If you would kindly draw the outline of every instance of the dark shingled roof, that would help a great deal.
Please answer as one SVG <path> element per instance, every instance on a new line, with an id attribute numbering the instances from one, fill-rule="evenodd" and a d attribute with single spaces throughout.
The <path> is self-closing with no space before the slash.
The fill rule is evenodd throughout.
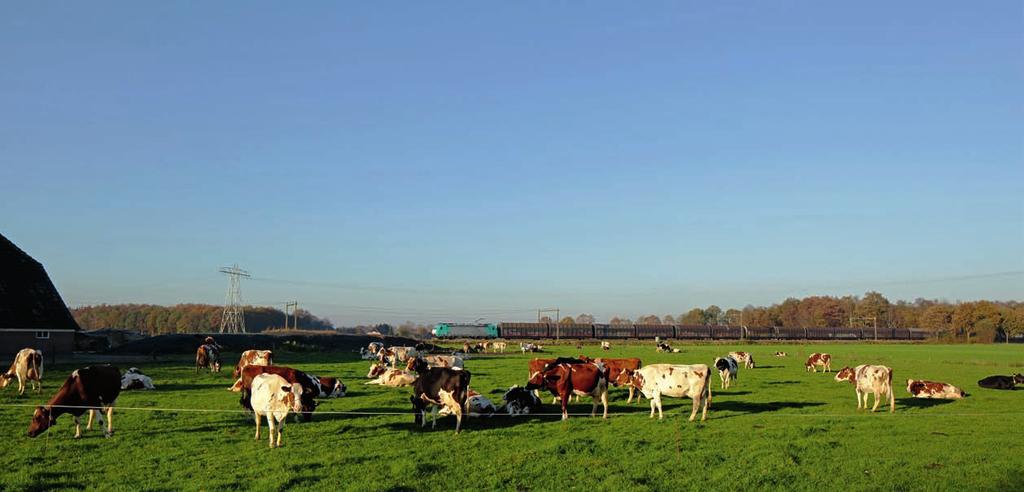
<path id="1" fill-rule="evenodd" d="M 80 329 L 70 312 L 46 273 L 42 265 L 0 234 L 0 330 L 13 328 L 46 330 L 51 329 Z"/>

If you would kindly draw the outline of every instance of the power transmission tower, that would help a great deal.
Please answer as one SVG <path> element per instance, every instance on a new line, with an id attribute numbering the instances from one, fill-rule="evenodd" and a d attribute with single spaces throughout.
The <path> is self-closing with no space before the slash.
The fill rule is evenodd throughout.
<path id="1" fill-rule="evenodd" d="M 287 329 L 289 328 L 288 321 L 288 312 L 289 308 L 292 308 L 293 325 L 293 329 L 297 329 L 297 315 L 298 301 L 293 301 L 285 303 L 284 314 L 285 312 L 285 324 L 284 328 Z"/>
<path id="2" fill-rule="evenodd" d="M 245 329 L 244 316 L 241 297 L 240 280 L 243 277 L 248 278 L 252 276 L 236 264 L 230 267 L 222 267 L 219 272 L 227 275 L 229 279 L 229 285 L 226 296 L 226 300 L 220 328 L 220 333 L 246 333 Z"/>

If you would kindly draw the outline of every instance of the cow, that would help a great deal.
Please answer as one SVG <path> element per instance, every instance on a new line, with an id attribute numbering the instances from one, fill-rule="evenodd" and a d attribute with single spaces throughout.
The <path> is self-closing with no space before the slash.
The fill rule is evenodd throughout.
<path id="1" fill-rule="evenodd" d="M 937 399 L 960 399 L 966 396 L 965 392 L 953 385 L 937 382 L 922 380 L 907 379 L 907 390 L 914 398 Z"/>
<path id="2" fill-rule="evenodd" d="M 728 355 L 734 359 L 738 364 L 742 363 L 743 367 L 749 369 L 755 368 L 755 363 L 752 354 L 747 352 L 737 351 L 735 352 L 729 352 Z"/>
<path id="3" fill-rule="evenodd" d="M 378 360 L 393 367 L 398 367 L 399 363 L 406 364 L 410 359 L 418 356 L 418 351 L 413 347 L 390 347 L 382 349 L 378 353 Z"/>
<path id="4" fill-rule="evenodd" d="M 611 345 L 610 342 L 606 341 L 602 341 L 601 344 L 601 348 L 604 350 L 609 350 L 611 349 Z"/>
<path id="5" fill-rule="evenodd" d="M 492 401 L 478 392 L 470 389 L 467 394 L 467 398 L 465 406 L 466 415 L 473 416 L 489 416 L 499 411 Z M 452 415 L 452 410 L 446 406 L 439 410 L 438 415 L 443 416 Z"/>
<path id="6" fill-rule="evenodd" d="M 249 366 L 273 366 L 273 354 L 271 350 L 257 350 L 252 349 L 242 352 L 240 359 L 235 369 L 232 374 L 232 378 L 239 378 L 243 369 Z M 236 385 L 231 387 L 231 391 L 240 391 L 241 388 Z"/>
<path id="7" fill-rule="evenodd" d="M 679 353 L 680 351 L 679 349 L 673 348 L 668 344 L 660 341 L 656 343 L 656 352 Z"/>
<path id="8" fill-rule="evenodd" d="M 503 341 L 495 341 L 497 342 L 492 342 L 491 347 L 493 352 L 497 354 L 499 352 L 504 353 L 507 348 L 508 343 Z"/>
<path id="9" fill-rule="evenodd" d="M 104 437 L 111 437 L 113 433 L 112 414 L 114 404 L 121 391 L 121 375 L 119 369 L 112 366 L 90 366 L 73 371 L 62 386 L 46 405 L 36 407 L 27 433 L 28 437 L 35 437 L 55 424 L 58 416 L 67 413 L 75 417 L 75 439 L 81 436 L 80 418 L 86 411 L 90 412 L 87 430 L 91 429 L 93 414 L 98 419 L 100 427 L 104 426 L 103 412 L 106 411 L 107 419 Z"/>
<path id="10" fill-rule="evenodd" d="M 215 344 L 205 343 L 196 349 L 196 359 L 195 372 L 198 373 L 201 368 L 209 368 L 211 372 L 219 372 L 221 368 L 220 359 L 220 352 L 219 347 Z M 212 337 L 207 337 L 208 340 L 212 340 Z"/>
<path id="11" fill-rule="evenodd" d="M 418 376 L 413 386 L 414 393 L 410 398 L 415 414 L 415 421 L 425 428 L 426 422 L 426 410 L 429 406 L 432 410 L 432 429 L 436 427 L 438 407 L 447 407 L 456 418 L 456 435 L 460 432 L 464 408 L 466 408 L 471 375 L 469 371 L 459 369 L 440 367 L 430 368 L 423 359 L 416 359 L 414 369 Z"/>
<path id="12" fill-rule="evenodd" d="M 332 377 L 320 377 L 312 375 L 308 375 L 315 386 L 319 386 L 319 391 L 317 396 L 320 398 L 340 398 L 345 396 L 347 391 L 347 387 L 340 379 Z"/>
<path id="13" fill-rule="evenodd" d="M 136 367 L 132 367 L 121 377 L 121 390 L 133 390 L 137 389 L 148 390 L 154 390 L 155 388 L 151 378 L 145 375 Z"/>
<path id="14" fill-rule="evenodd" d="M 281 447 L 281 434 L 289 411 L 299 412 L 303 409 L 301 401 L 303 397 L 304 389 L 302 385 L 289 382 L 280 375 L 265 373 L 256 375 L 252 380 L 251 389 L 251 403 L 256 425 L 255 441 L 260 439 L 261 417 L 266 416 L 269 428 L 269 448 Z"/>
<path id="15" fill-rule="evenodd" d="M 787 357 L 787 353 L 782 351 L 778 351 L 773 354 L 777 357 Z"/>
<path id="16" fill-rule="evenodd" d="M 835 375 L 835 381 L 839 382 L 846 381 L 854 384 L 858 402 L 858 409 L 862 409 L 862 397 L 863 399 L 863 408 L 867 410 L 868 393 L 874 394 L 874 404 L 871 411 L 876 412 L 880 404 L 880 398 L 888 394 L 889 398 L 890 413 L 895 413 L 894 392 L 892 386 L 893 370 L 887 366 L 877 365 L 859 365 L 854 368 L 844 367 Z"/>
<path id="17" fill-rule="evenodd" d="M 810 371 L 817 372 L 817 366 L 822 366 L 824 372 L 831 372 L 831 355 L 827 353 L 812 353 L 805 363 L 805 367 L 806 371 Z"/>
<path id="18" fill-rule="evenodd" d="M 464 360 L 459 356 L 452 355 L 448 356 L 440 355 L 422 355 L 416 357 L 426 361 L 429 367 L 441 367 L 464 368 Z M 413 370 L 413 366 L 416 358 L 410 358 L 407 363 L 406 370 Z"/>
<path id="19" fill-rule="evenodd" d="M 17 353 L 13 362 L 8 371 L 0 376 L 0 388 L 4 388 L 9 384 L 11 379 L 18 379 L 18 394 L 23 395 L 26 388 L 26 381 L 30 384 L 33 390 L 40 393 L 42 389 L 41 380 L 43 376 L 43 354 L 41 350 L 30 348 L 24 348 Z"/>
<path id="20" fill-rule="evenodd" d="M 520 342 L 520 346 L 523 353 L 532 352 L 542 352 L 544 348 L 540 345 L 532 343 Z"/>
<path id="21" fill-rule="evenodd" d="M 1015 384 L 1024 384 L 1024 375 L 1018 373 L 1012 377 L 999 375 L 986 377 L 978 381 L 979 387 L 990 389 L 1011 390 L 1015 389 Z"/>
<path id="22" fill-rule="evenodd" d="M 595 363 L 564 363 L 556 362 L 548 365 L 541 371 L 534 374 L 527 383 L 526 388 L 530 390 L 546 389 L 561 399 L 562 420 L 568 419 L 567 407 L 569 398 L 573 395 L 588 396 L 593 397 L 593 403 L 591 416 L 595 416 L 599 400 L 603 407 L 603 418 L 607 418 L 608 412 L 608 390 L 607 369 Z"/>
<path id="23" fill-rule="evenodd" d="M 592 359 L 580 354 L 579 359 L 585 362 L 592 362 L 600 364 L 608 370 L 606 376 L 610 385 L 617 386 L 621 386 L 618 381 L 619 374 L 625 371 L 634 371 L 640 368 L 643 362 L 638 358 L 602 358 Z M 627 404 L 632 403 L 635 393 L 635 389 L 632 385 L 626 384 L 629 393 L 628 395 Z M 637 402 L 640 400 L 640 396 L 636 394 Z"/>
<path id="24" fill-rule="evenodd" d="M 730 356 L 720 357 L 715 359 L 714 366 L 718 369 L 721 381 L 721 388 L 725 390 L 729 388 L 733 380 L 738 380 L 738 365 L 735 359 Z"/>
<path id="25" fill-rule="evenodd" d="M 542 402 L 534 392 L 514 384 L 503 396 L 504 407 L 507 414 L 514 416 L 535 413 L 541 409 Z"/>
<path id="26" fill-rule="evenodd" d="M 315 378 L 299 370 L 282 366 L 266 366 L 252 365 L 243 369 L 238 383 L 240 387 L 241 395 L 239 402 L 245 410 L 253 411 L 251 400 L 252 394 L 252 381 L 261 374 L 274 374 L 282 377 L 290 384 L 302 386 L 301 408 L 297 417 L 301 416 L 301 420 L 309 422 L 312 418 L 312 413 L 317 407 L 316 397 L 320 395 L 323 385 Z"/>
<path id="27" fill-rule="evenodd" d="M 417 378 L 415 373 L 405 370 L 390 368 L 382 363 L 378 363 L 371 367 L 370 371 L 367 376 L 369 378 L 376 378 L 363 384 L 368 385 L 380 385 L 394 387 L 410 386 L 414 384 Z"/>
<path id="28" fill-rule="evenodd" d="M 663 364 L 652 364 L 635 371 L 621 373 L 620 378 L 628 378 L 630 384 L 638 388 L 651 403 L 651 409 L 650 418 L 653 418 L 656 409 L 661 420 L 663 416 L 661 397 L 689 397 L 693 400 L 692 409 L 689 421 L 694 421 L 698 410 L 703 407 L 701 421 L 705 421 L 712 397 L 711 384 L 711 371 L 708 366 L 703 364 L 685 365 Z"/>

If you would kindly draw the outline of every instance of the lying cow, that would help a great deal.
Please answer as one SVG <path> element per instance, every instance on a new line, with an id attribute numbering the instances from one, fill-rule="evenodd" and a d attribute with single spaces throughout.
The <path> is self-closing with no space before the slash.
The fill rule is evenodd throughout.
<path id="1" fill-rule="evenodd" d="M 937 399 L 960 399 L 966 396 L 965 392 L 953 385 L 937 382 L 922 380 L 907 379 L 907 390 L 914 398 Z"/>
<path id="2" fill-rule="evenodd" d="M 238 382 L 241 389 L 240 405 L 247 410 L 252 411 L 252 385 L 255 378 L 262 374 L 272 374 L 280 376 L 290 384 L 302 386 L 301 404 L 300 413 L 302 421 L 310 421 L 317 406 L 316 398 L 320 393 L 324 385 L 316 378 L 296 369 L 280 366 L 258 366 L 254 365 L 244 368 Z"/>
<path id="3" fill-rule="evenodd" d="M 464 361 L 462 357 L 455 355 L 422 355 L 415 358 L 410 358 L 407 363 L 407 370 L 413 370 L 416 358 L 424 360 L 428 365 L 428 367 L 447 367 L 463 369 L 464 367 Z"/>
<path id="4" fill-rule="evenodd" d="M 625 372 L 619 378 L 639 389 L 651 402 L 651 410 L 650 417 L 653 418 L 656 409 L 661 420 L 663 416 L 661 396 L 682 398 L 687 396 L 693 400 L 692 409 L 689 421 L 694 421 L 698 410 L 703 407 L 701 421 L 706 419 L 712 396 L 711 387 L 711 371 L 708 366 L 703 364 L 685 365 L 661 364 L 651 364 L 631 373 Z"/>
<path id="5" fill-rule="evenodd" d="M 744 368 L 750 369 L 755 368 L 755 364 L 753 356 L 747 352 L 738 351 L 734 352 L 729 352 L 728 355 L 734 359 L 738 364 L 742 364 Z"/>
<path id="6" fill-rule="evenodd" d="M 787 353 L 782 351 L 778 351 L 773 354 L 777 357 L 787 357 Z"/>
<path id="7" fill-rule="evenodd" d="M 220 351 L 217 345 L 204 343 L 204 344 L 197 348 L 196 356 L 195 370 L 197 374 L 201 368 L 209 368 L 211 372 L 219 372 L 221 367 L 220 360 Z"/>
<path id="8" fill-rule="evenodd" d="M 874 403 L 871 412 L 877 411 L 882 397 L 889 395 L 890 412 L 895 412 L 894 392 L 892 386 L 893 370 L 887 366 L 877 365 L 860 365 L 853 368 L 845 367 L 840 370 L 835 377 L 836 382 L 846 381 L 854 384 L 858 403 L 858 409 L 867 409 L 868 394 L 874 394 Z"/>
<path id="9" fill-rule="evenodd" d="M 366 377 L 374 379 L 365 383 L 367 385 L 380 385 L 394 387 L 410 386 L 414 384 L 418 376 L 412 371 L 391 368 L 382 363 L 377 363 L 372 366 Z"/>
<path id="10" fill-rule="evenodd" d="M 291 383 L 279 375 L 265 373 L 256 375 L 252 380 L 251 389 L 251 404 L 255 419 L 256 428 L 255 439 L 260 440 L 261 417 L 266 416 L 269 428 L 269 448 L 280 447 L 282 431 L 289 411 L 300 412 L 302 408 L 303 387 L 298 384 Z"/>
<path id="11" fill-rule="evenodd" d="M 132 367 L 121 377 L 121 390 L 134 390 L 138 389 L 145 390 L 154 390 L 155 388 L 151 378 L 145 375 L 136 367 Z"/>
<path id="12" fill-rule="evenodd" d="M 121 391 L 121 373 L 115 366 L 90 366 L 73 371 L 62 386 L 46 405 L 36 407 L 27 433 L 29 437 L 35 437 L 55 424 L 58 417 L 66 413 L 74 416 L 75 426 L 75 439 L 81 436 L 80 418 L 86 411 L 90 412 L 87 430 L 91 429 L 93 414 L 98 419 L 100 427 L 104 427 L 103 412 L 106 411 L 107 419 L 104 435 L 109 438 L 113 433 L 112 414 L 114 404 Z"/>
<path id="13" fill-rule="evenodd" d="M 523 415 L 533 413 L 537 413 L 541 408 L 542 403 L 538 396 L 534 392 L 520 386 L 514 385 L 503 395 L 504 409 L 508 415 Z"/>
<path id="14" fill-rule="evenodd" d="M 552 363 L 533 375 L 526 385 L 526 389 L 531 390 L 547 389 L 561 400 L 562 420 L 568 419 L 567 405 L 569 399 L 572 395 L 589 396 L 593 398 L 593 403 L 591 416 L 595 416 L 599 400 L 603 407 L 603 418 L 607 418 L 608 412 L 608 383 L 605 368 L 595 363 Z"/>
<path id="15" fill-rule="evenodd" d="M 499 411 L 492 401 L 478 392 L 470 389 L 467 394 L 467 398 L 465 406 L 466 415 L 471 416 L 489 416 Z M 439 416 L 445 416 L 453 414 L 451 410 L 448 406 L 441 408 L 438 413 Z"/>
<path id="16" fill-rule="evenodd" d="M 714 366 L 718 369 L 721 381 L 721 389 L 728 389 L 730 386 L 732 381 L 738 379 L 738 365 L 735 359 L 729 355 L 725 357 L 719 357 L 715 359 Z"/>
<path id="17" fill-rule="evenodd" d="M 239 380 L 228 390 L 237 392 L 241 391 L 240 380 L 242 371 L 247 367 L 252 366 L 273 366 L 273 353 L 269 350 L 245 350 L 241 355 L 239 361 L 231 376 Z"/>
<path id="18" fill-rule="evenodd" d="M 4 388 L 9 384 L 11 379 L 18 379 L 18 394 L 23 396 L 26 386 L 26 382 L 31 384 L 33 391 L 41 392 L 42 387 L 41 382 L 43 375 L 43 355 L 42 351 L 31 348 L 24 348 L 18 352 L 12 364 L 6 373 L 0 375 L 0 388 Z"/>
<path id="19" fill-rule="evenodd" d="M 827 353 L 812 353 L 805 363 L 805 367 L 806 371 L 810 371 L 817 372 L 817 367 L 821 366 L 824 372 L 831 372 L 831 355 Z"/>
<path id="20" fill-rule="evenodd" d="M 523 353 L 532 352 L 542 352 L 544 348 L 540 345 L 531 343 L 520 343 L 520 346 Z"/>
<path id="21" fill-rule="evenodd" d="M 430 407 L 433 415 L 432 428 L 436 427 L 438 407 L 446 407 L 456 418 L 456 435 L 460 431 L 464 408 L 466 408 L 471 375 L 469 371 L 458 369 L 439 367 L 430 368 L 423 359 L 416 359 L 415 370 L 418 376 L 413 386 L 414 393 L 410 398 L 415 414 L 415 422 L 420 423 L 423 428 L 426 424 L 426 409 Z"/>
<path id="22" fill-rule="evenodd" d="M 679 353 L 680 350 L 672 347 L 668 344 L 663 342 L 656 342 L 656 352 Z"/>
<path id="23" fill-rule="evenodd" d="M 978 385 L 983 388 L 1006 390 L 1014 390 L 1016 384 L 1024 384 L 1024 375 L 1018 373 L 1012 377 L 999 375 L 986 377 L 978 381 Z"/>
<path id="24" fill-rule="evenodd" d="M 601 344 L 601 348 L 604 350 L 609 350 L 611 349 L 611 345 L 610 342 L 606 341 L 602 341 Z"/>
<path id="25" fill-rule="evenodd" d="M 378 353 L 378 360 L 383 363 L 391 365 L 393 367 L 398 367 L 399 364 L 406 364 L 409 360 L 418 356 L 418 351 L 413 347 L 390 347 L 382 349 Z"/>

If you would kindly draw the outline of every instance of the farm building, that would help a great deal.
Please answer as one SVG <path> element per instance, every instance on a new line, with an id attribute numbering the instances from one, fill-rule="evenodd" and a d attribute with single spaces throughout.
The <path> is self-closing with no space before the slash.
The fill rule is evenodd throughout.
<path id="1" fill-rule="evenodd" d="M 23 348 L 30 347 L 42 350 L 48 360 L 69 356 L 73 349 L 75 333 L 80 329 L 41 264 L 0 234 L 0 354 L 5 358 Z"/>

